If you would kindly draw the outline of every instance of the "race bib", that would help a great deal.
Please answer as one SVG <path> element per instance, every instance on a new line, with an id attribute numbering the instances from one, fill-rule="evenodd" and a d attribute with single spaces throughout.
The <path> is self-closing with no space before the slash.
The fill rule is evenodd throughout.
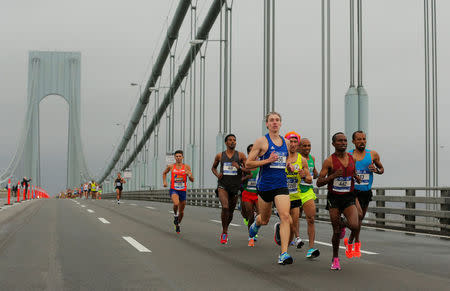
<path id="1" fill-rule="evenodd" d="M 339 177 L 334 179 L 333 182 L 333 191 L 340 192 L 350 192 L 351 188 L 352 178 L 351 176 L 347 177 Z"/>
<path id="2" fill-rule="evenodd" d="M 255 179 L 249 179 L 247 183 L 247 189 L 250 190 L 257 190 L 256 185 L 257 187 L 257 180 Z"/>
<path id="3" fill-rule="evenodd" d="M 293 193 L 297 193 L 298 191 L 297 185 L 298 183 L 298 179 L 292 178 L 287 178 L 287 184 L 289 192 L 289 194 Z"/>
<path id="4" fill-rule="evenodd" d="M 183 178 L 180 178 L 176 177 L 175 176 L 174 185 L 175 190 L 184 190 L 186 184 L 185 183 Z"/>
<path id="5" fill-rule="evenodd" d="M 121 187 L 122 186 L 121 182 L 117 182 L 116 185 L 116 186 Z"/>
<path id="6" fill-rule="evenodd" d="M 286 168 L 287 154 L 288 153 L 282 152 L 275 152 L 278 156 L 278 160 L 270 164 L 270 168 L 280 169 L 284 169 Z"/>
<path id="7" fill-rule="evenodd" d="M 237 176 L 238 172 L 237 168 L 233 166 L 231 162 L 224 162 L 223 165 L 223 175 Z"/>
<path id="8" fill-rule="evenodd" d="M 368 170 L 357 170 L 356 174 L 360 177 L 361 181 L 359 184 L 360 185 L 369 185 L 370 177 L 370 171 Z"/>

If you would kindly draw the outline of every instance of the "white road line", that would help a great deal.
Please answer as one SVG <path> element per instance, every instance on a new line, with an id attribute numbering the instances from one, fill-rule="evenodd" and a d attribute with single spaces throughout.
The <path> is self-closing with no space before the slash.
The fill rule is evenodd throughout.
<path id="1" fill-rule="evenodd" d="M 223 222 L 216 220 L 209 220 L 213 222 L 220 223 L 220 224 Z M 230 223 L 231 226 L 235 226 L 239 227 L 241 225 Z"/>
<path id="2" fill-rule="evenodd" d="M 138 206 L 135 204 L 130 204 L 130 205 L 134 206 Z"/>
<path id="3" fill-rule="evenodd" d="M 170 213 L 174 214 L 174 211 L 173 210 L 169 210 L 169 214 Z"/>
<path id="4" fill-rule="evenodd" d="M 82 208 L 83 206 L 83 208 L 87 206 L 83 205 L 81 205 Z"/>
<path id="5" fill-rule="evenodd" d="M 94 211 L 90 209 L 88 209 L 86 210 L 90 213 L 94 213 Z"/>
<path id="6" fill-rule="evenodd" d="M 110 224 L 111 223 L 104 218 L 100 218 L 102 217 L 98 218 L 102 223 L 106 224 Z"/>
<path id="7" fill-rule="evenodd" d="M 155 210 L 156 208 L 150 206 L 146 206 L 146 208 L 150 209 Z"/>
<path id="8" fill-rule="evenodd" d="M 314 243 L 318 244 L 332 247 L 332 244 L 331 243 L 327 243 L 318 241 L 314 241 Z M 372 255 L 376 255 L 379 253 L 374 252 L 366 251 L 361 250 L 361 253 Z M 340 248 L 345 250 L 346 248 L 342 246 L 340 246 Z M 304 240 L 307 241 L 309 240 Z"/>
<path id="9" fill-rule="evenodd" d="M 141 244 L 131 237 L 127 236 L 128 237 L 123 236 L 122 238 L 132 245 L 134 247 L 140 252 L 151 252 L 150 250 L 145 247 Z"/>

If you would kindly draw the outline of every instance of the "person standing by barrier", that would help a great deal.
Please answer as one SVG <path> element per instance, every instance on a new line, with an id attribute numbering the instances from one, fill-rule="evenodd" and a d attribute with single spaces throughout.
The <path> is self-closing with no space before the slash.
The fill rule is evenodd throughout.
<path id="1" fill-rule="evenodd" d="M 211 170 L 218 180 L 217 193 L 222 207 L 221 211 L 222 231 L 220 238 L 220 244 L 228 244 L 228 228 L 233 218 L 233 215 L 241 189 L 242 179 L 242 171 L 245 169 L 243 165 L 246 163 L 246 157 L 244 153 L 236 151 L 236 136 L 233 134 L 228 134 L 225 138 L 225 144 L 227 148 L 226 150 L 216 155 Z M 220 163 L 220 173 L 216 170 Z"/>
<path id="2" fill-rule="evenodd" d="M 29 187 L 28 183 L 33 179 L 27 179 L 27 177 L 23 177 L 22 184 L 22 189 L 24 189 L 23 196 L 23 200 L 27 200 L 27 197 L 28 185 Z"/>
<path id="3" fill-rule="evenodd" d="M 347 139 L 344 133 L 338 132 L 332 136 L 332 144 L 335 149 L 334 153 L 324 161 L 323 165 L 318 177 L 317 184 L 318 188 L 328 184 L 327 204 L 326 208 L 329 212 L 330 219 L 333 230 L 332 240 L 333 254 L 331 270 L 341 270 L 338 254 L 339 250 L 340 237 L 341 229 L 341 213 L 347 218 L 347 225 L 354 234 L 358 228 L 358 212 L 355 205 L 354 186 L 354 179 L 359 183 L 360 179 L 356 174 L 355 163 L 351 154 L 346 152 L 347 146 Z"/>
<path id="4" fill-rule="evenodd" d="M 180 234 L 180 225 L 182 220 L 184 216 L 184 211 L 186 203 L 187 177 L 189 177 L 190 182 L 194 182 L 194 178 L 191 169 L 189 165 L 183 163 L 184 156 L 182 150 L 177 150 L 174 155 L 176 163 L 168 165 L 166 169 L 163 172 L 163 183 L 164 187 L 168 187 L 167 180 L 167 173 L 171 172 L 171 183 L 169 193 L 171 197 L 173 204 L 174 219 L 173 222 L 175 226 L 175 231 Z"/>
<path id="5" fill-rule="evenodd" d="M 271 112 L 266 115 L 266 126 L 269 132 L 266 136 L 261 137 L 256 140 L 247 160 L 246 167 L 251 168 L 260 167 L 260 170 L 257 184 L 259 199 L 258 201 L 260 214 L 256 217 L 255 221 L 249 229 L 249 236 L 254 237 L 258 232 L 262 225 L 267 225 L 271 217 L 272 205 L 274 202 L 281 222 L 280 227 L 280 241 L 281 239 L 280 254 L 278 257 L 278 265 L 293 264 L 293 259 L 287 252 L 289 241 L 290 231 L 290 227 L 292 220 L 289 213 L 290 209 L 290 201 L 286 173 L 286 167 L 289 171 L 293 170 L 292 164 L 288 166 L 287 161 L 289 141 L 286 141 L 279 133 L 281 125 L 281 115 L 276 112 Z"/>
<path id="6" fill-rule="evenodd" d="M 355 131 L 352 136 L 352 141 L 355 146 L 355 150 L 350 151 L 356 163 L 356 174 L 361 178 L 361 183 L 355 185 L 355 189 L 356 205 L 358 211 L 359 223 L 359 228 L 354 234 L 352 233 L 349 237 L 344 239 L 344 243 L 349 250 L 353 250 L 353 241 L 354 243 L 354 249 L 352 252 L 348 252 L 348 257 L 361 257 L 361 250 L 360 252 L 361 245 L 360 238 L 359 236 L 362 222 L 367 212 L 369 203 L 372 199 L 372 192 L 373 174 L 375 173 L 380 175 L 384 173 L 384 168 L 380 160 L 379 154 L 375 151 L 366 149 L 366 134 L 362 131 Z"/>
<path id="7" fill-rule="evenodd" d="M 114 184 L 115 182 L 115 187 L 117 202 L 117 204 L 120 204 L 120 201 L 123 188 L 123 184 L 127 183 L 125 179 L 121 177 L 121 173 L 119 171 L 117 174 L 117 179 L 116 177 Z"/>

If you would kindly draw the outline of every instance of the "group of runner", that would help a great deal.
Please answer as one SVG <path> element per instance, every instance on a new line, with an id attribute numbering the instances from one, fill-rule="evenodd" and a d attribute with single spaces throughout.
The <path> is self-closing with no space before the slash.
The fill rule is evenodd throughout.
<path id="1" fill-rule="evenodd" d="M 321 171 L 317 171 L 314 158 L 311 154 L 311 142 L 293 131 L 284 136 L 280 135 L 281 115 L 273 111 L 266 116 L 266 126 L 269 132 L 247 147 L 248 158 L 244 153 L 236 151 L 236 135 L 228 134 L 225 138 L 226 151 L 216 154 L 211 170 L 218 180 L 216 193 L 222 206 L 221 213 L 222 231 L 219 238 L 222 245 L 228 243 L 228 231 L 238 199 L 241 193 L 241 212 L 248 229 L 248 246 L 254 247 L 260 227 L 268 224 L 272 214 L 273 203 L 280 221 L 275 224 L 274 240 L 281 247 L 277 262 L 282 265 L 293 263 L 293 259 L 288 253 L 289 244 L 300 249 L 304 244 L 299 235 L 299 219 L 304 211 L 306 219 L 309 249 L 306 254 L 307 259 L 320 256 L 320 251 L 314 247 L 315 234 L 316 196 L 313 189 L 313 179 L 317 179 L 317 187 L 328 185 L 327 207 L 333 231 L 332 240 L 333 253 L 331 270 L 341 270 L 338 253 L 340 240 L 344 238 L 346 228 L 350 229 L 351 235 L 343 240 L 346 247 L 345 255 L 349 258 L 361 256 L 360 227 L 372 197 L 373 174 L 383 174 L 384 170 L 377 152 L 366 149 L 366 134 L 358 130 L 351 136 L 356 149 L 347 153 L 347 137 L 341 131 L 333 135 L 332 142 L 335 152 L 324 161 Z M 194 181 L 190 166 L 183 163 L 183 152 L 178 150 L 175 154 L 176 163 L 167 166 L 163 173 L 163 184 L 167 187 L 167 174 L 171 172 L 170 194 L 173 204 L 175 230 L 179 234 L 186 201 L 187 178 Z"/>
<path id="2" fill-rule="evenodd" d="M 93 180 L 90 181 L 85 183 L 81 185 L 79 191 L 80 191 L 80 195 L 86 199 L 90 197 L 94 200 L 99 199 L 101 199 L 101 197 L 103 189 L 102 185 L 98 184 Z"/>

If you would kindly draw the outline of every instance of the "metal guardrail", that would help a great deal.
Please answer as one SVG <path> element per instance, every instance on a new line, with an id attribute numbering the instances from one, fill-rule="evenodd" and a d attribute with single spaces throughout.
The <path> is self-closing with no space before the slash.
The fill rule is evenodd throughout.
<path id="1" fill-rule="evenodd" d="M 369 205 L 368 213 L 362 225 L 416 232 L 431 233 L 445 235 L 450 235 L 450 188 L 443 188 L 433 187 L 429 188 L 421 187 L 387 187 L 383 188 L 374 188 L 373 202 Z M 192 189 L 187 191 L 187 204 L 190 205 L 216 208 L 220 208 L 220 203 L 213 189 Z M 136 191 L 124 192 L 121 199 L 154 201 L 159 202 L 170 203 L 171 200 L 167 190 L 154 190 L 150 191 Z M 317 198 L 316 202 L 317 214 L 316 219 L 329 221 L 328 213 L 325 209 L 326 203 L 326 194 L 317 194 Z M 416 193 L 421 191 L 435 191 L 437 197 L 428 197 L 416 196 Z M 115 199 L 115 193 L 102 194 L 102 199 Z M 400 195 L 385 195 L 389 191 L 400 191 Z M 319 189 L 315 189 L 317 193 Z"/>

